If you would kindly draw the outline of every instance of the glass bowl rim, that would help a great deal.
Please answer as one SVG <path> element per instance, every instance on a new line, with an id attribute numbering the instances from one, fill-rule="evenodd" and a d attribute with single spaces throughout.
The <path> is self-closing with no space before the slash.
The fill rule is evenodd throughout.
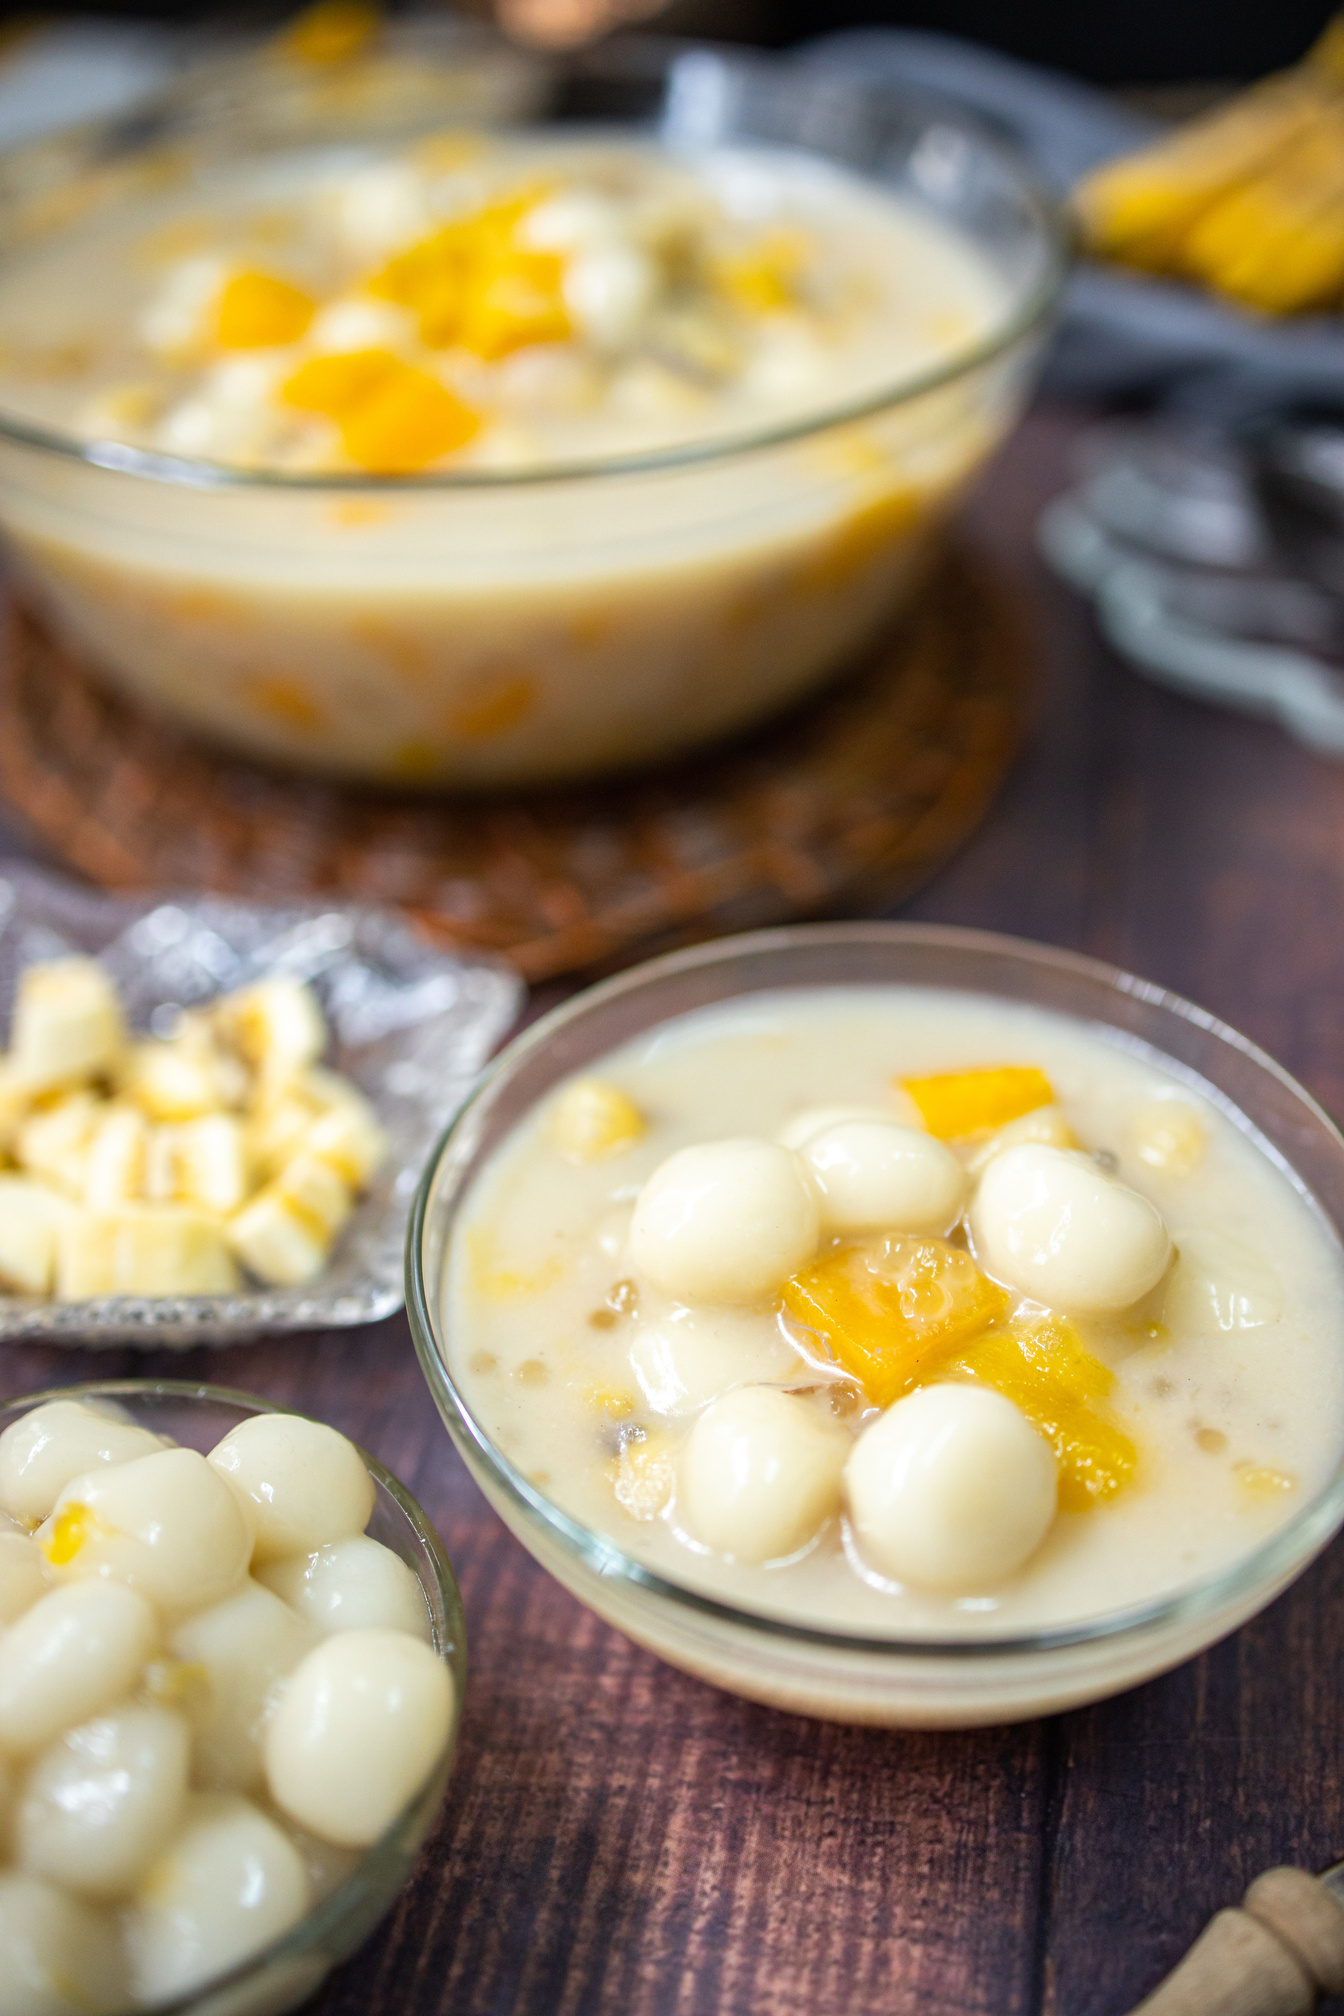
<path id="1" fill-rule="evenodd" d="M 169 2002 L 154 2003 L 152 2016 L 189 2016 L 203 2001 L 250 1982 L 264 1968 L 304 1957 L 344 1920 L 351 1904 L 378 1887 L 382 1872 L 405 1855 L 406 1836 L 431 1819 L 444 1798 L 459 1747 L 467 1674 L 467 1647 L 464 1612 L 458 1581 L 439 1535 L 413 1494 L 392 1472 L 360 1444 L 350 1439 L 375 1482 L 383 1488 L 407 1521 L 428 1558 L 451 1636 L 450 1654 L 443 1659 L 453 1679 L 453 1707 L 447 1748 L 423 1787 L 406 1804 L 378 1840 L 362 1851 L 352 1871 L 282 1936 L 230 1969 Z M 311 1421 L 319 1418 L 259 1395 L 209 1382 L 145 1377 L 75 1382 L 0 1401 L 0 1425 L 51 1401 L 99 1398 L 132 1402 L 138 1396 L 224 1404 L 255 1414 L 296 1414 Z M 389 1908 L 406 1877 L 404 1869 L 383 1908 Z M 316 1980 L 305 1994 L 316 1992 Z"/>
<path id="2" fill-rule="evenodd" d="M 708 1625 L 745 1630 L 785 1646 L 886 1660 L 950 1660 L 969 1666 L 1138 1638 L 1210 1616 L 1308 1563 L 1339 1527 L 1344 1516 L 1344 1451 L 1321 1489 L 1284 1524 L 1233 1562 L 1170 1593 L 1078 1622 L 1026 1632 L 953 1637 L 877 1637 L 806 1624 L 710 1596 L 659 1573 L 626 1554 L 617 1541 L 563 1512 L 523 1476 L 495 1446 L 463 1400 L 440 1351 L 422 1264 L 426 1219 L 438 1171 L 460 1128 L 517 1062 L 528 1060 L 589 1009 L 694 969 L 786 950 L 797 944 L 906 944 L 1014 958 L 1132 996 L 1219 1039 L 1289 1092 L 1344 1155 L 1344 1133 L 1316 1099 L 1274 1058 L 1231 1025 L 1174 991 L 1097 958 L 1016 936 L 959 926 L 877 920 L 787 926 L 740 934 L 661 955 L 592 985 L 540 1018 L 502 1048 L 436 1144 L 416 1193 L 407 1231 L 406 1307 L 418 1359 L 436 1403 L 470 1469 L 469 1449 L 512 1505 L 584 1566 L 612 1583 L 624 1583 Z"/>
<path id="3" fill-rule="evenodd" d="M 114 473 L 192 489 L 227 492 L 427 494 L 526 489 L 708 466 L 801 441 L 908 405 L 990 365 L 1050 321 L 1070 271 L 1073 237 L 1066 210 L 1022 155 L 975 114 L 916 86 L 882 80 L 830 78 L 818 73 L 817 82 L 902 105 L 918 115 L 954 128 L 1006 171 L 1032 214 L 1037 243 L 1044 253 L 1042 270 L 1030 292 L 991 333 L 937 365 L 873 393 L 772 425 L 631 454 L 584 457 L 538 467 L 464 470 L 434 475 L 380 475 L 370 472 L 313 473 L 247 469 L 198 457 L 177 456 L 110 440 L 89 440 L 0 413 L 0 442 Z M 789 74 L 787 54 L 633 34 L 603 46 L 606 59 L 658 49 L 689 53 L 706 48 L 722 59 L 782 77 Z M 137 124 L 169 110 L 215 74 L 224 74 L 240 60 L 236 50 L 205 64 L 139 102 L 128 117 Z M 502 37 L 472 23 L 441 22 L 450 40 L 509 51 L 523 60 L 560 66 L 584 53 L 519 51 Z M 74 129 L 88 144 L 127 128 L 128 116 L 124 111 Z M 50 144 L 46 137 L 3 151 L 6 163 Z M 412 19 L 385 25 L 384 35 L 403 36 L 425 25 Z"/>

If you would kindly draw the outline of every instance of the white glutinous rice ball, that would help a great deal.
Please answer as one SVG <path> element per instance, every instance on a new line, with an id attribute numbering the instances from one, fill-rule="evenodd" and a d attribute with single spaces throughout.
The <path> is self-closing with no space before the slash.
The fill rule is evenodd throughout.
<path id="1" fill-rule="evenodd" d="M 0 1871 L 0 2016 L 119 2016 L 132 2005 L 120 1940 L 113 1916 L 68 1896 L 46 1883 L 19 1873 Z"/>
<path id="2" fill-rule="evenodd" d="M 395 1630 L 361 1630 L 333 1634 L 312 1651 L 285 1683 L 264 1735 L 267 1777 L 274 1802 L 308 1832 L 339 1845 L 364 1848 L 376 1842 L 425 1783 L 446 1748 L 453 1714 L 453 1681 L 447 1667 L 425 1643 Z"/>
<path id="3" fill-rule="evenodd" d="M 896 1402 L 858 1438 L 845 1465 L 845 1492 L 854 1533 L 862 1555 L 878 1572 L 896 1581 L 952 1591 L 988 1590 L 1019 1567 L 1039 1546 L 1054 1519 L 1057 1502 L 1057 1464 L 1048 1443 L 1007 1398 L 988 1388 L 948 1384 L 924 1387 Z"/>
<path id="4" fill-rule="evenodd" d="M 25 1534 L 15 1531 L 0 1531 L 0 1627 L 12 1623 L 46 1592 L 49 1585 L 43 1556 L 35 1542 Z"/>
<path id="5" fill-rule="evenodd" d="M 847 1120 L 813 1134 L 800 1151 L 820 1195 L 823 1229 L 835 1235 L 885 1230 L 915 1234 L 945 1234 L 959 1218 L 968 1186 L 965 1170 L 949 1149 L 931 1135 L 887 1121 Z"/>
<path id="6" fill-rule="evenodd" d="M 146 1428 L 82 1402 L 55 1400 L 30 1411 L 0 1434 L 0 1508 L 30 1528 L 48 1517 L 64 1487 L 74 1478 L 105 1464 L 122 1463 L 165 1447 L 160 1438 Z"/>
<path id="7" fill-rule="evenodd" d="M 1085 1156 L 1047 1146 L 1026 1144 L 1005 1151 L 987 1165 L 969 1213 L 977 1260 L 992 1276 L 1051 1308 L 1070 1314 L 1108 1313 L 1126 1309 L 1157 1284 L 1170 1261 L 1171 1243 L 1161 1215 L 1147 1199 L 1109 1177 Z"/>
<path id="8" fill-rule="evenodd" d="M 792 1114 L 779 1129 L 776 1138 L 781 1145 L 800 1152 L 815 1136 L 834 1127 L 851 1122 L 892 1123 L 892 1113 L 875 1106 L 836 1105 L 804 1108 Z"/>
<path id="9" fill-rule="evenodd" d="M 125 1918 L 136 2000 L 152 2004 L 185 1995 L 239 1965 L 286 1933 L 306 1914 L 310 1897 L 308 1880 L 299 1854 L 277 1824 L 250 1802 L 233 1794 L 197 1794 L 189 1800 L 183 1827 L 171 1844 L 150 1866 Z"/>
<path id="10" fill-rule="evenodd" d="M 185 1721 L 173 1711 L 157 1705 L 132 1705 L 69 1730 L 36 1759 L 27 1780 L 16 1823 L 17 1860 L 26 1871 L 94 1900 L 113 1901 L 133 1891 L 150 1861 L 166 1846 L 182 1818 L 188 1787 L 189 1737 Z"/>
<path id="11" fill-rule="evenodd" d="M 174 1447 L 73 1479 L 63 1490 L 49 1519 L 39 1530 L 39 1542 L 56 1578 L 108 1577 L 129 1583 L 166 1611 L 181 1613 L 217 1602 L 244 1578 L 253 1543 L 246 1515 L 233 1490 L 197 1451 Z"/>
<path id="12" fill-rule="evenodd" d="M 155 1613 L 142 1594 L 116 1581 L 90 1581 L 51 1591 L 25 1612 L 0 1641 L 0 1748 L 21 1755 L 44 1747 L 68 1727 L 91 1718 L 130 1692 L 154 1647 L 159 1629 Z"/>
<path id="13" fill-rule="evenodd" d="M 194 1774 L 200 1785 L 216 1790 L 249 1791 L 263 1782 L 262 1726 L 272 1693 L 316 1643 L 315 1629 L 269 1589 L 250 1579 L 224 1601 L 191 1617 L 178 1627 L 171 1640 L 171 1651 L 202 1684 L 187 1688 L 185 1706 L 191 1722 Z"/>
<path id="14" fill-rule="evenodd" d="M 842 1472 L 850 1441 L 848 1434 L 813 1403 L 771 1387 L 743 1387 L 714 1402 L 699 1416 L 682 1449 L 678 1472 L 677 1512 L 694 1539 L 731 1558 L 754 1563 L 787 1557 L 804 1546 L 839 1505 Z"/>
<path id="15" fill-rule="evenodd" d="M 642 1189 L 631 1221 L 630 1250 L 636 1270 L 663 1292 L 685 1303 L 748 1304 L 764 1300 L 814 1255 L 820 1234 L 819 1206 L 798 1156 L 775 1143 L 742 1137 L 680 1149 L 659 1166 Z"/>
<path id="16" fill-rule="evenodd" d="M 256 1523 L 255 1564 L 316 1551 L 325 1544 L 363 1532 L 376 1501 L 372 1478 L 354 1445 L 332 1428 L 296 1415 L 257 1415 L 232 1430 L 210 1454 L 209 1462 L 233 1481 L 254 1504 Z"/>
<path id="17" fill-rule="evenodd" d="M 322 1635 L 353 1629 L 387 1629 L 403 1631 L 430 1643 L 431 1627 L 423 1591 L 414 1573 L 397 1554 L 364 1534 L 329 1544 L 307 1556 L 275 1563 L 260 1570 L 259 1579 Z"/>
<path id="18" fill-rule="evenodd" d="M 637 1324 L 629 1351 L 629 1363 L 648 1407 L 660 1416 L 688 1416 L 736 1386 L 764 1384 L 799 1373 L 800 1358 L 775 1321 L 756 1312 L 704 1309 L 680 1312 L 664 1320 Z"/>

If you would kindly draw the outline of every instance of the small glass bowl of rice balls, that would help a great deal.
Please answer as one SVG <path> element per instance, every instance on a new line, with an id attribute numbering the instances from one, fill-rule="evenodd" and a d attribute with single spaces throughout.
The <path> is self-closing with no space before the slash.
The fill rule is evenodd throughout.
<path id="1" fill-rule="evenodd" d="M 367 1935 L 400 1890 L 440 1806 L 454 1757 L 466 1669 L 462 1607 L 452 1569 L 424 1512 L 389 1472 L 332 1428 L 233 1391 L 174 1382 L 118 1382 L 63 1388 L 0 1408 L 0 2008 L 54 2016 L 128 2016 L 138 2011 L 284 2012 L 300 2004 Z"/>
<path id="2" fill-rule="evenodd" d="M 1099 963 L 1009 939 L 933 927 L 858 923 L 767 932 L 660 959 L 584 993 L 509 1045 L 447 1134 L 423 1181 L 408 1244 L 408 1306 L 424 1370 L 453 1439 L 492 1505 L 537 1560 L 604 1618 L 676 1665 L 748 1697 L 834 1720 L 948 1728 L 1032 1716 L 1114 1693 L 1178 1663 L 1258 1611 L 1302 1569 L 1344 1520 L 1344 1139 L 1306 1093 L 1246 1040 L 1183 1000 Z"/>

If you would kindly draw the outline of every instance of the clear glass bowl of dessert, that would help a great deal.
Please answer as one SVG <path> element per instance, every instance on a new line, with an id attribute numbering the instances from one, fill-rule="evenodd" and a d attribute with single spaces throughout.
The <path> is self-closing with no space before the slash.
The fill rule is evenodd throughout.
<path id="1" fill-rule="evenodd" d="M 387 29 L 372 51 L 320 64 L 277 45 L 203 71 L 136 116 L 13 155 L 0 165 L 0 523 L 29 602 L 81 660 L 146 703 L 224 744 L 293 767 L 408 787 L 514 785 L 613 772 L 728 734 L 810 690 L 874 639 L 911 593 L 929 536 L 1021 411 L 1062 278 L 1064 241 L 1051 206 L 994 138 L 942 108 L 761 57 L 645 43 L 559 60 L 526 57 L 459 25 L 422 23 Z"/>
<path id="2" fill-rule="evenodd" d="M 46 2008 L 124 2016 L 129 2012 L 289 2011 L 365 1940 L 403 1885 L 441 1806 L 456 1750 L 466 1672 L 465 1627 L 457 1583 L 438 1536 L 417 1501 L 384 1466 L 331 1431 L 243 1393 L 188 1382 L 121 1381 L 63 1387 L 0 1408 L 0 1493 L 11 1508 L 0 1521 L 0 1591 L 8 1657 L 0 1692 L 5 1796 L 11 1801 L 0 1883 L 0 1954 Z M 387 1768 L 381 1784 L 346 1787 L 371 1800 L 362 1810 L 303 1811 L 304 1786 L 276 1775 L 277 1722 L 322 1694 L 334 1730 L 359 1686 L 381 1699 L 372 1667 L 343 1684 L 331 1655 L 372 1642 L 393 1656 L 405 1695 L 435 1727 L 407 1744 L 368 1724 L 360 1743 L 347 1728 L 344 1753 Z M 206 1489 L 221 1473 L 198 1458 L 263 1423 L 296 1424 L 310 1438 L 298 1449 L 314 1525 L 289 1554 L 257 1545 L 244 1579 L 220 1573 L 218 1520 Z M 184 1520 L 176 1547 L 170 1520 L 155 1530 L 148 1509 L 168 1488 Z M 172 1581 L 196 1574 L 216 1576 L 202 1607 Z M 81 1544 L 109 1555 L 103 1572 L 78 1573 Z M 246 1490 L 258 1453 L 245 1445 L 233 1479 Z M 183 1473 L 155 1481 L 143 1468 L 167 1456 Z M 322 1768 L 305 1787 L 309 1799 L 344 1775 Z M 105 1501 L 97 1517 L 69 1500 L 85 1488 Z M 16 1445 L 15 1432 L 40 1409 L 46 1426 Z M 97 1658 L 78 1660 L 80 1631 L 97 1635 Z M 63 1484 L 51 1512 L 47 1505 L 73 1463 L 86 1474 Z M 308 1554 L 321 1529 L 346 1534 Z M 288 1516 L 282 1478 L 271 1511 Z M 46 1652 L 44 1685 L 27 1671 Z M 64 1603 L 69 1614 L 43 1623 L 43 1612 Z"/>
<path id="3" fill-rule="evenodd" d="M 952 1728 L 1030 1717 L 1110 1695 L 1176 1665 L 1256 1613 L 1301 1572 L 1344 1520 L 1343 1141 L 1311 1097 L 1250 1042 L 1180 997 L 1089 959 L 989 934 L 914 925 L 854 923 L 767 932 L 662 958 L 582 994 L 513 1041 L 446 1135 L 424 1178 L 408 1240 L 408 1305 L 423 1369 L 455 1445 L 491 1504 L 534 1557 L 595 1612 L 673 1664 L 750 1698 L 837 1721 Z"/>

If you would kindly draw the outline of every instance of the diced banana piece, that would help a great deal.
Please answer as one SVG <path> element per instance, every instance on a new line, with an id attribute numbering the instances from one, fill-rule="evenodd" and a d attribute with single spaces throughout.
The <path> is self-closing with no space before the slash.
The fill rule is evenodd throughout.
<path id="1" fill-rule="evenodd" d="M 360 1189 L 367 1183 L 385 1158 L 387 1151 L 387 1139 L 372 1107 L 360 1094 L 353 1094 L 320 1116 L 303 1136 L 303 1148 L 310 1155 L 331 1166 L 352 1189 Z"/>
<path id="2" fill-rule="evenodd" d="M 94 960 L 70 958 L 28 967 L 19 978 L 12 1028 L 13 1059 L 19 1075 L 35 1090 L 54 1087 L 113 1072 L 119 1064 L 127 1039 L 120 1005 L 110 979 Z"/>
<path id="3" fill-rule="evenodd" d="M 31 1109 L 35 1095 L 32 1086 L 23 1078 L 12 1056 L 0 1057 L 0 1151 L 12 1155 L 16 1145 L 20 1128 Z"/>
<path id="4" fill-rule="evenodd" d="M 203 1011 L 185 1011 L 173 1033 L 172 1040 L 177 1047 L 200 1062 L 209 1072 L 214 1084 L 217 1104 L 230 1109 L 240 1109 L 246 1103 L 251 1087 L 250 1073 L 243 1061 L 220 1041 L 213 1016 Z"/>
<path id="5" fill-rule="evenodd" d="M 166 1122 L 191 1119 L 215 1110 L 221 1102 L 212 1063 L 193 1047 L 178 1040 L 149 1040 L 134 1045 L 125 1082 L 125 1093 L 153 1120 Z"/>
<path id="6" fill-rule="evenodd" d="M 66 1094 L 38 1108 L 20 1127 L 15 1147 L 16 1158 L 24 1169 L 53 1183 L 76 1200 L 84 1198 L 89 1150 L 100 1113 L 100 1105 L 92 1093 L 82 1091 Z"/>
<path id="7" fill-rule="evenodd" d="M 251 1273 L 272 1286 L 299 1286 L 312 1279 L 324 1265 L 330 1245 L 330 1240 L 271 1185 L 234 1217 L 227 1228 L 230 1247 Z"/>
<path id="8" fill-rule="evenodd" d="M 62 1228 L 78 1215 L 75 1205 L 41 1182 L 24 1176 L 0 1175 L 0 1281 L 6 1289 L 36 1296 L 51 1295 L 55 1279 L 58 1243 Z"/>
<path id="9" fill-rule="evenodd" d="M 299 1151 L 319 1111 L 296 1086 L 287 1086 L 278 1096 L 266 1098 L 255 1110 L 247 1125 L 247 1149 L 254 1168 L 263 1179 L 269 1179 Z"/>
<path id="10" fill-rule="evenodd" d="M 304 1151 L 289 1161 L 270 1187 L 301 1217 L 306 1220 L 329 1241 L 334 1238 L 348 1218 L 353 1208 L 353 1200 L 349 1187 L 329 1163 Z"/>
<path id="11" fill-rule="evenodd" d="M 332 1241 L 352 1210 L 353 1202 L 349 1188 L 329 1163 L 305 1152 L 290 1160 L 278 1176 L 232 1219 L 227 1232 L 234 1252 L 255 1275 L 272 1285 L 300 1285 L 314 1276 L 324 1263 Z"/>
<path id="12" fill-rule="evenodd" d="M 621 1153 L 644 1134 L 648 1124 L 637 1106 L 619 1087 L 595 1078 L 578 1078 L 566 1085 L 552 1103 L 545 1124 L 550 1145 L 565 1159 L 580 1164 L 592 1163 Z"/>
<path id="13" fill-rule="evenodd" d="M 113 1103 L 104 1109 L 90 1136 L 85 1167 L 84 1202 L 92 1210 L 107 1210 L 144 1195 L 149 1136 L 149 1128 L 143 1114 L 132 1106 Z"/>
<path id="14" fill-rule="evenodd" d="M 244 1203 L 250 1186 L 244 1126 L 233 1114 L 218 1112 L 184 1123 L 173 1130 L 172 1143 L 176 1197 L 227 1217 Z"/>
<path id="15" fill-rule="evenodd" d="M 177 1180 L 176 1128 L 172 1126 L 152 1127 L 148 1142 L 144 1186 L 146 1200 L 165 1203 L 175 1201 Z"/>
<path id="16" fill-rule="evenodd" d="M 316 1061 L 325 1046 L 327 1032 L 321 1009 L 311 990 L 299 980 L 282 976 L 256 983 L 222 999 L 215 1013 L 226 1038 L 254 1068 L 268 1077 L 280 1076 Z"/>
<path id="17" fill-rule="evenodd" d="M 240 1283 L 220 1222 L 206 1213 L 183 1205 L 130 1204 L 118 1210 L 79 1213 L 60 1230 L 56 1295 L 64 1301 L 104 1295 L 201 1295 L 233 1292 Z"/>

